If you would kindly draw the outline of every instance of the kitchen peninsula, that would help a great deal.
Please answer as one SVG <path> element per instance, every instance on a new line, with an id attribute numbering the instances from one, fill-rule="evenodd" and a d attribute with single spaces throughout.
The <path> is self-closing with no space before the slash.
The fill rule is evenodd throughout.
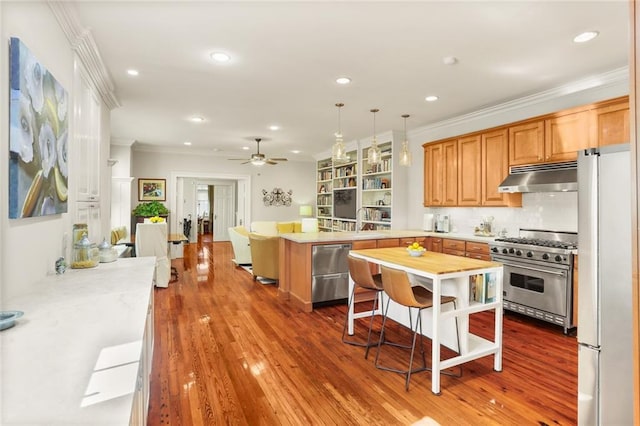
<path id="1" fill-rule="evenodd" d="M 296 307 L 306 312 L 312 312 L 314 301 L 312 295 L 312 290 L 314 279 L 313 260 L 314 250 L 333 246 L 349 244 L 349 249 L 354 250 L 395 247 L 405 247 L 417 241 L 429 250 L 447 252 L 447 248 L 442 246 L 442 241 L 455 240 L 462 246 L 462 251 L 449 253 L 469 257 L 476 257 L 473 251 L 477 248 L 486 248 L 486 260 L 488 260 L 488 242 L 492 239 L 484 237 L 476 237 L 471 234 L 439 233 L 411 230 L 379 230 L 377 231 L 299 233 L 281 234 L 280 244 L 279 263 L 280 276 L 278 294 L 281 299 L 287 300 Z M 346 299 L 348 290 L 345 284 L 344 293 Z M 340 273 L 349 273 L 344 268 Z M 333 259 L 331 263 L 335 263 L 340 259 Z M 483 257 L 485 253 L 478 253 Z M 432 248 L 432 239 L 434 244 Z"/>

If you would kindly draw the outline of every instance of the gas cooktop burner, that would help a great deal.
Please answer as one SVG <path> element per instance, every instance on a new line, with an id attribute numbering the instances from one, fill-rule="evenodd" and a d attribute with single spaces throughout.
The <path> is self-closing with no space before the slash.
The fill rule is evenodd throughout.
<path id="1" fill-rule="evenodd" d="M 498 242 L 504 242 L 520 244 L 538 246 L 544 247 L 557 248 L 569 250 L 577 249 L 576 243 L 551 240 L 529 238 L 515 237 L 506 237 L 504 238 L 496 238 L 495 241 Z"/>

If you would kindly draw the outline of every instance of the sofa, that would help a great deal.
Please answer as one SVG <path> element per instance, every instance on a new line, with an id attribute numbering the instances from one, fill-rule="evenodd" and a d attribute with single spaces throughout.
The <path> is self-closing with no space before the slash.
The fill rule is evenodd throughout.
<path id="1" fill-rule="evenodd" d="M 234 227 L 228 228 L 228 233 L 235 257 L 231 260 L 238 266 L 245 265 L 251 265 L 252 263 L 251 253 L 249 239 L 249 231 L 243 226 Z"/>

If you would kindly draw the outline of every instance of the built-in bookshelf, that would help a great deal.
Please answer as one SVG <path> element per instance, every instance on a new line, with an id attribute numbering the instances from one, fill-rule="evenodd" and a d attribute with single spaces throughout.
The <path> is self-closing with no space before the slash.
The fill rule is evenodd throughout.
<path id="1" fill-rule="evenodd" d="M 317 214 L 320 231 L 355 231 L 357 222 L 362 229 L 375 230 L 402 229 L 406 228 L 406 212 L 402 213 L 406 203 L 406 184 L 407 168 L 398 165 L 394 152 L 400 147 L 400 138 L 398 132 L 390 131 L 377 136 L 382 154 L 382 161 L 378 164 L 368 164 L 367 155 L 371 140 L 352 141 L 347 145 L 349 160 L 343 163 L 335 164 L 326 155 L 317 160 Z M 393 216 L 394 211 L 401 212 L 400 216 Z M 399 191 L 394 192 L 394 187 L 398 187 Z"/>
<path id="2" fill-rule="evenodd" d="M 382 154 L 380 163 L 376 164 L 369 164 L 367 160 L 370 147 L 362 148 L 362 168 L 361 205 L 363 209 L 361 215 L 361 222 L 364 228 L 382 230 L 391 228 L 392 215 L 393 187 L 393 154 L 392 150 L 393 146 L 391 141 L 378 144 Z"/>
<path id="3" fill-rule="evenodd" d="M 331 158 L 326 158 L 317 161 L 317 183 L 316 206 L 316 215 L 318 219 L 318 227 L 320 231 L 332 231 L 333 203 L 333 167 Z"/>

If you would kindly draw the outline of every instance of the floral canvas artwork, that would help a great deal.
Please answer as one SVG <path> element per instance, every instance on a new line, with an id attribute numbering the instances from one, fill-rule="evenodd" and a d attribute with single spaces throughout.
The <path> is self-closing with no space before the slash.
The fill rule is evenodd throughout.
<path id="1" fill-rule="evenodd" d="M 36 59 L 28 48 L 17 38 L 10 38 L 10 92 L 9 215 L 10 219 L 58 214 L 67 212 L 68 184 L 68 130 L 69 124 L 68 93 L 45 67 Z"/>

